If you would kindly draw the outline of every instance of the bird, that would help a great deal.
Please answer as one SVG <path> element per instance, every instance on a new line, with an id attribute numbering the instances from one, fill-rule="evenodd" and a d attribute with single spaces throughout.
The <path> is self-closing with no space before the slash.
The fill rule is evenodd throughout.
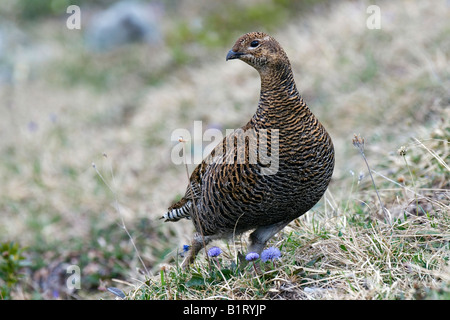
<path id="1" fill-rule="evenodd" d="M 226 60 L 241 60 L 258 71 L 261 81 L 259 101 L 255 113 L 245 125 L 235 130 L 221 141 L 191 173 L 185 195 L 178 201 L 172 204 L 161 218 L 168 222 L 173 222 L 183 219 L 191 220 L 196 230 L 191 242 L 190 249 L 182 265 L 186 269 L 194 262 L 199 251 L 212 241 L 218 239 L 233 239 L 237 235 L 250 231 L 248 251 L 260 254 L 269 240 L 292 221 L 309 211 L 323 196 L 331 180 L 334 168 L 335 158 L 334 146 L 331 137 L 307 105 L 297 89 L 291 65 L 287 55 L 277 40 L 263 32 L 251 32 L 240 36 L 226 56 Z"/>

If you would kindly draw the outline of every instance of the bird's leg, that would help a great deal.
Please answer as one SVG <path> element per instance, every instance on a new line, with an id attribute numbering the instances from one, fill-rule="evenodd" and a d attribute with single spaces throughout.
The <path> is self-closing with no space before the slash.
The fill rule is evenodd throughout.
<path id="1" fill-rule="evenodd" d="M 251 233 L 249 238 L 251 242 L 248 252 L 255 252 L 259 254 L 262 252 L 267 241 L 273 236 L 285 227 L 289 222 L 283 222 L 285 221 L 266 226 L 261 226 Z"/>
<path id="2" fill-rule="evenodd" d="M 185 259 L 182 264 L 182 268 L 185 269 L 191 265 L 194 262 L 197 255 L 200 250 L 208 244 L 211 240 L 208 236 L 203 237 L 203 236 L 198 233 L 196 233 L 193 238 L 191 244 L 187 257 Z"/>

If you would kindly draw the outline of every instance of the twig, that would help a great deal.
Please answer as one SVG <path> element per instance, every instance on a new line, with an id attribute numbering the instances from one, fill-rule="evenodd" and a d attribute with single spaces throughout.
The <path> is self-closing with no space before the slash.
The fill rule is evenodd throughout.
<path id="1" fill-rule="evenodd" d="M 408 163 L 406 159 L 406 156 L 407 148 L 403 146 L 402 145 L 398 151 L 399 154 L 403 159 L 408 170 L 414 190 L 416 205 L 416 211 L 419 212 L 419 203 L 417 195 L 417 188 L 410 168 Z M 420 208 L 421 209 L 423 210 L 424 209 Z M 425 212 L 422 213 L 426 214 L 425 213 Z"/>
<path id="2" fill-rule="evenodd" d="M 134 241 L 125 224 L 118 200 L 117 194 L 107 182 L 97 168 L 96 164 L 93 161 L 92 166 L 97 174 L 105 184 L 112 193 L 114 195 L 115 203 L 115 208 L 119 215 L 121 220 L 121 227 L 125 232 L 129 238 L 132 245 L 134 249 L 137 254 L 137 256 L 144 269 L 147 276 L 150 276 L 148 269 L 147 269 L 138 249 Z M 106 154 L 102 154 L 105 156 L 106 158 Z M 112 172 L 112 166 L 111 168 L 111 174 Z M 113 179 L 114 181 L 114 177 L 113 175 Z"/>
<path id="3" fill-rule="evenodd" d="M 370 167 L 364 152 L 364 138 L 361 137 L 355 134 L 354 133 L 354 137 L 352 141 L 354 146 L 358 149 L 362 156 L 365 162 L 369 172 L 373 185 L 379 201 L 380 203 L 381 208 L 385 217 L 389 224 L 390 225 L 392 226 L 391 219 L 389 211 L 385 208 L 382 202 L 379 194 L 373 177 L 371 171 Z"/>
<path id="4" fill-rule="evenodd" d="M 427 147 L 419 140 L 417 138 L 413 138 L 417 143 L 419 145 L 425 149 L 428 152 L 443 166 L 449 171 L 450 171 L 450 167 L 435 151 L 431 150 Z M 446 141 L 445 141 L 445 142 L 449 143 Z"/>

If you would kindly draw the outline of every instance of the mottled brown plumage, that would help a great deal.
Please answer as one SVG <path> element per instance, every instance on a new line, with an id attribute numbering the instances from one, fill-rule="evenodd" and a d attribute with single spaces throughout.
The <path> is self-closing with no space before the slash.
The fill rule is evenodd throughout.
<path id="1" fill-rule="evenodd" d="M 263 32 L 251 32 L 240 37 L 227 55 L 227 60 L 239 59 L 254 67 L 259 72 L 261 79 L 261 88 L 259 104 L 255 114 L 246 125 L 225 138 L 193 172 L 185 196 L 178 202 L 172 205 L 163 217 L 167 221 L 176 221 L 182 218 L 191 219 L 197 231 L 193 239 L 190 252 L 182 266 L 186 266 L 194 261 L 196 255 L 201 248 L 213 239 L 230 237 L 251 230 L 249 252 L 260 253 L 269 239 L 293 220 L 311 209 L 321 198 L 330 182 L 334 166 L 334 151 L 332 141 L 325 129 L 309 109 L 297 90 L 287 55 L 275 39 Z"/>

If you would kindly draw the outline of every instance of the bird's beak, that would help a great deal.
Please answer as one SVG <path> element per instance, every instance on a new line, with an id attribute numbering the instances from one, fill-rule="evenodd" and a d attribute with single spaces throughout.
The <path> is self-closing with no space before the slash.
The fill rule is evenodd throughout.
<path id="1" fill-rule="evenodd" d="M 226 61 L 233 59 L 236 59 L 245 54 L 239 52 L 235 52 L 232 50 L 230 50 L 227 55 L 226 57 Z"/>

